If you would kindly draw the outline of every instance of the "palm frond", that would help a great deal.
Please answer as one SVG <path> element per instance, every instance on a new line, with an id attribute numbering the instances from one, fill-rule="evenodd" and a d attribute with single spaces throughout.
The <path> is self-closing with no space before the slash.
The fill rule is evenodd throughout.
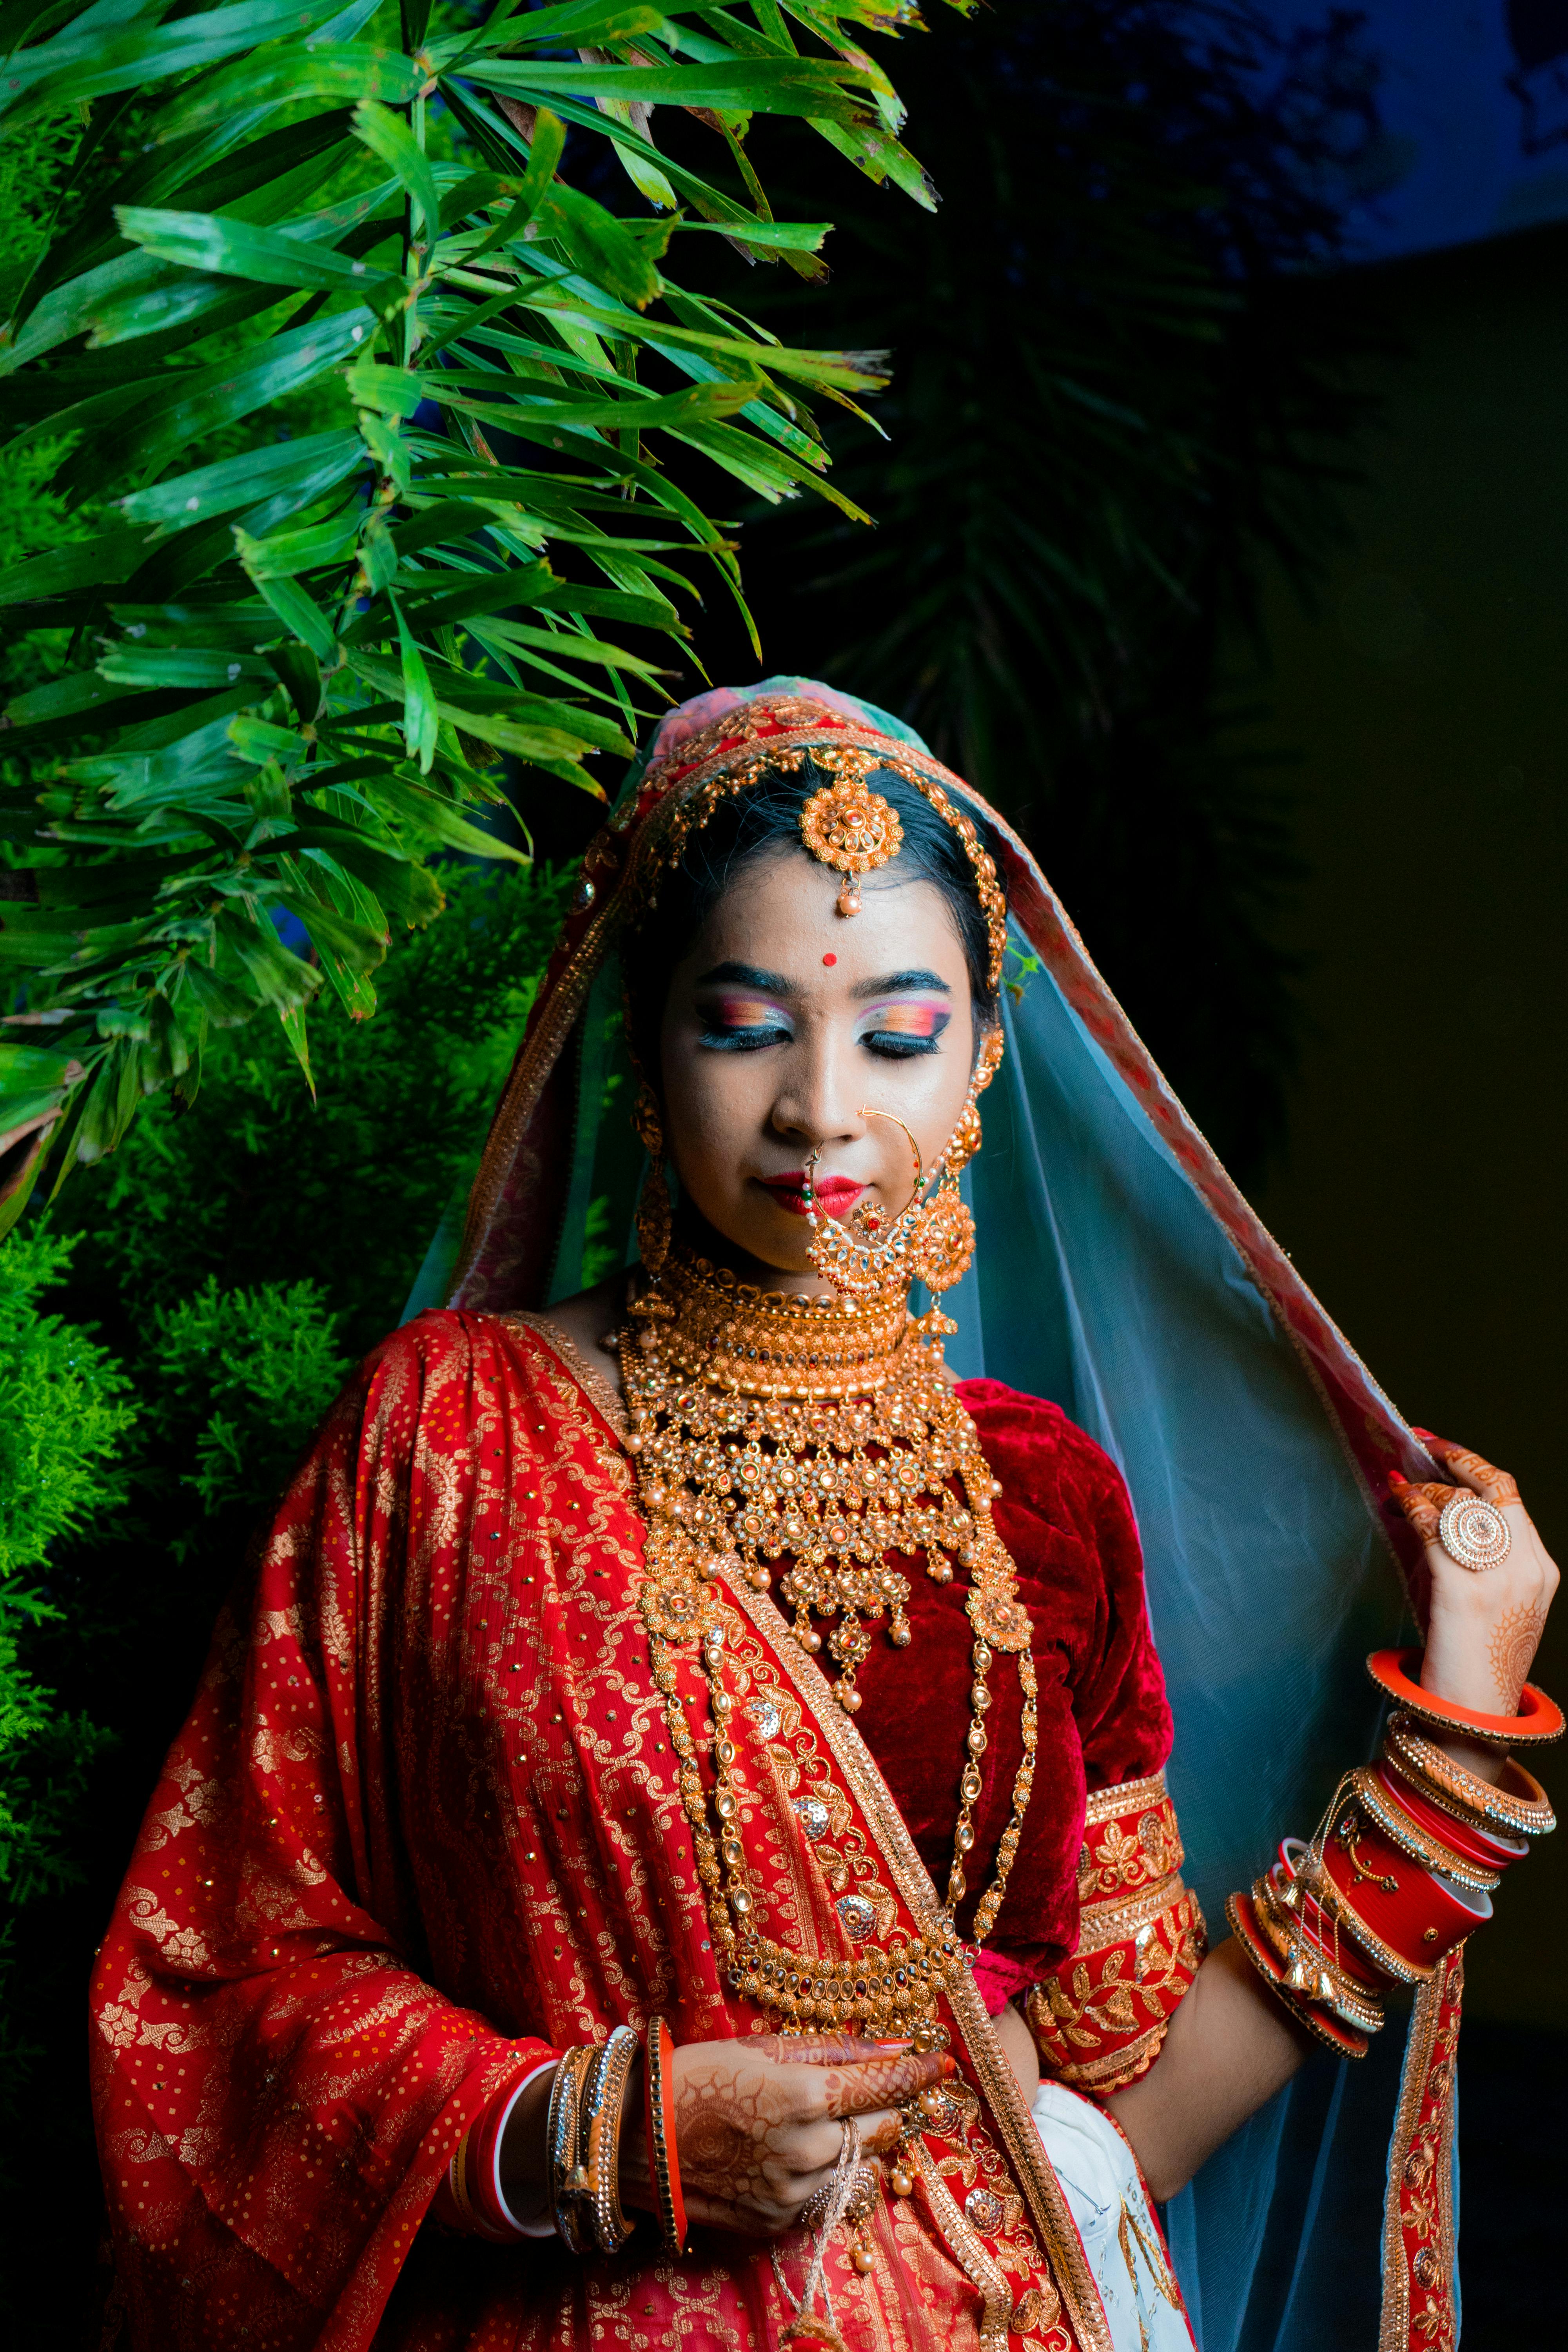
<path id="1" fill-rule="evenodd" d="M 47 494 L 90 523 L 0 572 L 10 642 L 43 649 L 6 713 L 0 976 L 13 1006 L 0 1023 L 0 1232 L 33 1190 L 112 1150 L 147 1094 L 195 1094 L 208 1029 L 275 1012 L 309 1074 L 306 1010 L 324 986 L 363 1017 L 394 923 L 423 924 L 440 908 L 439 853 L 519 855 L 487 823 L 509 759 L 603 799 L 595 765 L 629 754 L 638 721 L 664 698 L 659 639 L 688 654 L 681 605 L 704 572 L 742 599 L 733 530 L 691 491 L 693 455 L 746 495 L 774 502 L 811 489 L 858 519 L 856 501 L 832 488 L 807 394 L 851 403 L 884 381 L 876 354 L 788 347 L 669 274 L 675 239 L 699 230 L 815 273 L 827 223 L 773 219 L 742 144 L 752 117 L 797 117 L 868 174 L 923 193 L 889 82 L 859 44 L 913 20 L 902 0 L 677 8 L 574 0 L 466 23 L 406 0 L 396 24 L 370 0 L 246 0 L 192 15 L 163 0 L 99 5 L 40 14 L 0 69 L 0 139 L 59 121 L 78 127 L 49 234 L 4 289 L 10 319 L 0 341 L 0 456 L 58 446 Z M 724 185 L 660 152 L 649 118 L 669 107 L 719 128 L 739 174 Z M 636 210 L 600 201 L 560 168 L 587 136 L 616 161 Z"/>

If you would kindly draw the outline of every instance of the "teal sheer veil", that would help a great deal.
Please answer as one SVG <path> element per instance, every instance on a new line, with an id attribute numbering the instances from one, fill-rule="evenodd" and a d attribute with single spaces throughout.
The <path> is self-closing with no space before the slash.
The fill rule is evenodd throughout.
<path id="1" fill-rule="evenodd" d="M 578 903 L 542 989 L 468 1212 L 442 1226 L 408 1307 L 544 1306 L 629 1260 L 642 1154 L 632 1134 L 614 911 L 646 826 L 712 768 L 728 712 L 752 723 L 770 700 L 782 743 L 824 730 L 914 757 L 979 823 L 1009 888 L 1011 950 L 1002 1005 L 1008 1050 L 984 1102 L 984 1147 L 964 1178 L 979 1235 L 973 1267 L 944 1303 L 960 1326 L 947 1356 L 961 1375 L 986 1374 L 1057 1402 L 1113 1455 L 1126 1477 L 1142 1537 L 1151 1615 L 1177 1727 L 1170 1775 L 1194 1887 L 1217 1936 L 1227 1892 L 1250 1885 L 1283 1834 L 1310 1832 L 1343 1769 L 1374 1752 L 1380 1706 L 1363 1666 L 1368 1650 L 1392 1643 L 1424 1593 L 1401 1519 L 1384 1502 L 1388 1470 L 1430 1478 L 1436 1466 L 1237 1194 L 1132 1033 L 1028 852 L 996 814 L 889 714 L 808 681 L 781 678 L 704 697 L 666 719 L 586 861 Z M 1394 2021 L 1360 2065 L 1321 2055 L 1231 2140 L 1165 2211 L 1172 2250 L 1202 2352 L 1309 2352 L 1378 2341 L 1380 2260 L 1397 2308 L 1410 2307 L 1398 2228 L 1385 2230 L 1384 2168 L 1397 2095 L 1400 2026 Z"/>

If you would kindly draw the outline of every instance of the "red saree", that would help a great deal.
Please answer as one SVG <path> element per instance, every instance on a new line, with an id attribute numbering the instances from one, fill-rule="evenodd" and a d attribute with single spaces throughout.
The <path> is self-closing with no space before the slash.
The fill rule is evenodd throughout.
<path id="1" fill-rule="evenodd" d="M 194 1709 L 153 1803 L 93 1982 L 95 2096 L 122 2293 L 135 2347 L 415 2347 L 773 2343 L 786 2320 L 764 2248 L 702 2231 L 673 2266 L 649 2231 L 616 2263 L 577 2263 L 551 2241 L 499 2250 L 420 2227 L 460 2132 L 500 2088 L 558 2050 L 664 2010 L 679 2042 L 761 2029 L 719 1979 L 637 1597 L 642 1536 L 630 1466 L 607 1420 L 553 1349 L 517 1318 L 427 1315 L 378 1349 L 339 1405 L 284 1501 L 262 1556 L 248 1628 L 225 1618 Z M 868 2278 L 837 2262 L 831 2291 L 853 2352 L 1017 2340 L 1053 2352 L 1104 2346 L 1103 2320 L 1071 2220 L 973 1983 L 953 1996 L 966 2129 L 926 2147 L 915 2198 L 879 2212 Z M 1021 1984 L 1073 1943 L 1085 1770 L 1156 1768 L 1170 1739 L 1124 1498 L 1099 1451 L 1072 1433 L 1065 1461 L 1057 1547 L 1021 1544 L 1022 1589 L 1044 1623 L 1037 1844 L 1011 1964 Z M 841 1885 L 871 1899 L 880 1936 L 934 1907 L 917 1847 L 866 1749 L 767 1601 L 732 1628 L 749 1836 L 776 1931 L 807 1952 L 853 1953 L 835 1905 Z M 956 1771 L 962 1704 L 949 1742 L 934 1686 L 920 1706 L 935 1790 Z M 1004 1459 L 1019 1422 L 1062 1417 L 984 1383 Z M 1001 2201 L 1003 2226 L 984 2242 L 963 2210 L 977 2186 Z M 826 1802 L 832 1829 L 809 1844 L 792 1800 L 805 1789 Z M 1104 1569 L 1071 1536 L 1110 1513 Z M 866 1713 L 892 1717 L 872 1675 Z M 940 1627 L 926 1625 L 931 1673 L 940 1664 Z"/>

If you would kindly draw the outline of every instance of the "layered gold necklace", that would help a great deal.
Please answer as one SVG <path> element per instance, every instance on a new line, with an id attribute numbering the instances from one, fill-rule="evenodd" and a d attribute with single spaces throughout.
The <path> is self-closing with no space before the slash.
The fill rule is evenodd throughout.
<path id="1" fill-rule="evenodd" d="M 811 1299 L 757 1291 L 689 1253 L 674 1250 L 656 1287 L 635 1303 L 620 1349 L 635 1461 L 648 1531 L 642 1602 L 716 1942 L 733 1989 L 793 2025 L 921 2032 L 961 1950 L 952 1921 L 965 1893 L 992 1697 L 987 1677 L 997 1650 L 1016 1655 L 1022 1694 L 1023 1753 L 991 1885 L 976 1908 L 973 1941 L 988 1935 L 1005 1895 L 1032 1787 L 1037 1739 L 1037 1684 L 1013 1563 L 991 1520 L 999 1488 L 942 1367 L 941 1348 L 915 1328 L 903 1282 L 867 1299 Z M 839 1670 L 834 1696 L 851 1715 L 861 1702 L 854 1679 L 884 1618 L 893 1644 L 908 1645 L 910 1579 L 889 1557 L 918 1562 L 941 1584 L 963 1570 L 973 1635 L 971 1717 L 957 1778 L 958 1811 L 944 1911 L 938 1928 L 869 1958 L 808 1963 L 758 1931 L 742 1841 L 720 1596 L 725 1580 L 778 1591 L 792 1612 L 794 1637 L 814 1655 L 826 1648 Z M 711 1814 L 675 1671 L 674 1649 L 698 1643 L 711 1707 Z"/>

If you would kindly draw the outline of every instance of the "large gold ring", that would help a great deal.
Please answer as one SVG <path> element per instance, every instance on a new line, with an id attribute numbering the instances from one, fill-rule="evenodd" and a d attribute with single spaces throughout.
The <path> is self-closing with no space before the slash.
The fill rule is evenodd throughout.
<path id="1" fill-rule="evenodd" d="M 1456 1494 L 1444 1507 L 1439 1518 L 1438 1539 L 1442 1548 L 1458 1565 L 1473 1573 L 1484 1573 L 1500 1565 L 1511 1549 L 1511 1533 L 1500 1508 L 1471 1493 Z"/>
<path id="2" fill-rule="evenodd" d="M 911 1130 L 898 1116 L 863 1105 L 858 1115 L 887 1119 L 900 1127 L 910 1147 L 913 1181 L 911 1192 L 902 1208 L 891 1216 L 875 1209 L 866 1210 L 858 1202 L 843 1221 L 826 1216 L 828 1224 L 839 1223 L 859 1242 L 874 1248 L 884 1230 L 896 1228 L 918 1201 L 925 1181 L 922 1156 Z M 822 1213 L 816 1211 L 815 1186 L 816 1168 L 826 1143 L 821 1143 L 813 1150 L 805 1164 L 808 1200 L 814 1218 Z"/>

